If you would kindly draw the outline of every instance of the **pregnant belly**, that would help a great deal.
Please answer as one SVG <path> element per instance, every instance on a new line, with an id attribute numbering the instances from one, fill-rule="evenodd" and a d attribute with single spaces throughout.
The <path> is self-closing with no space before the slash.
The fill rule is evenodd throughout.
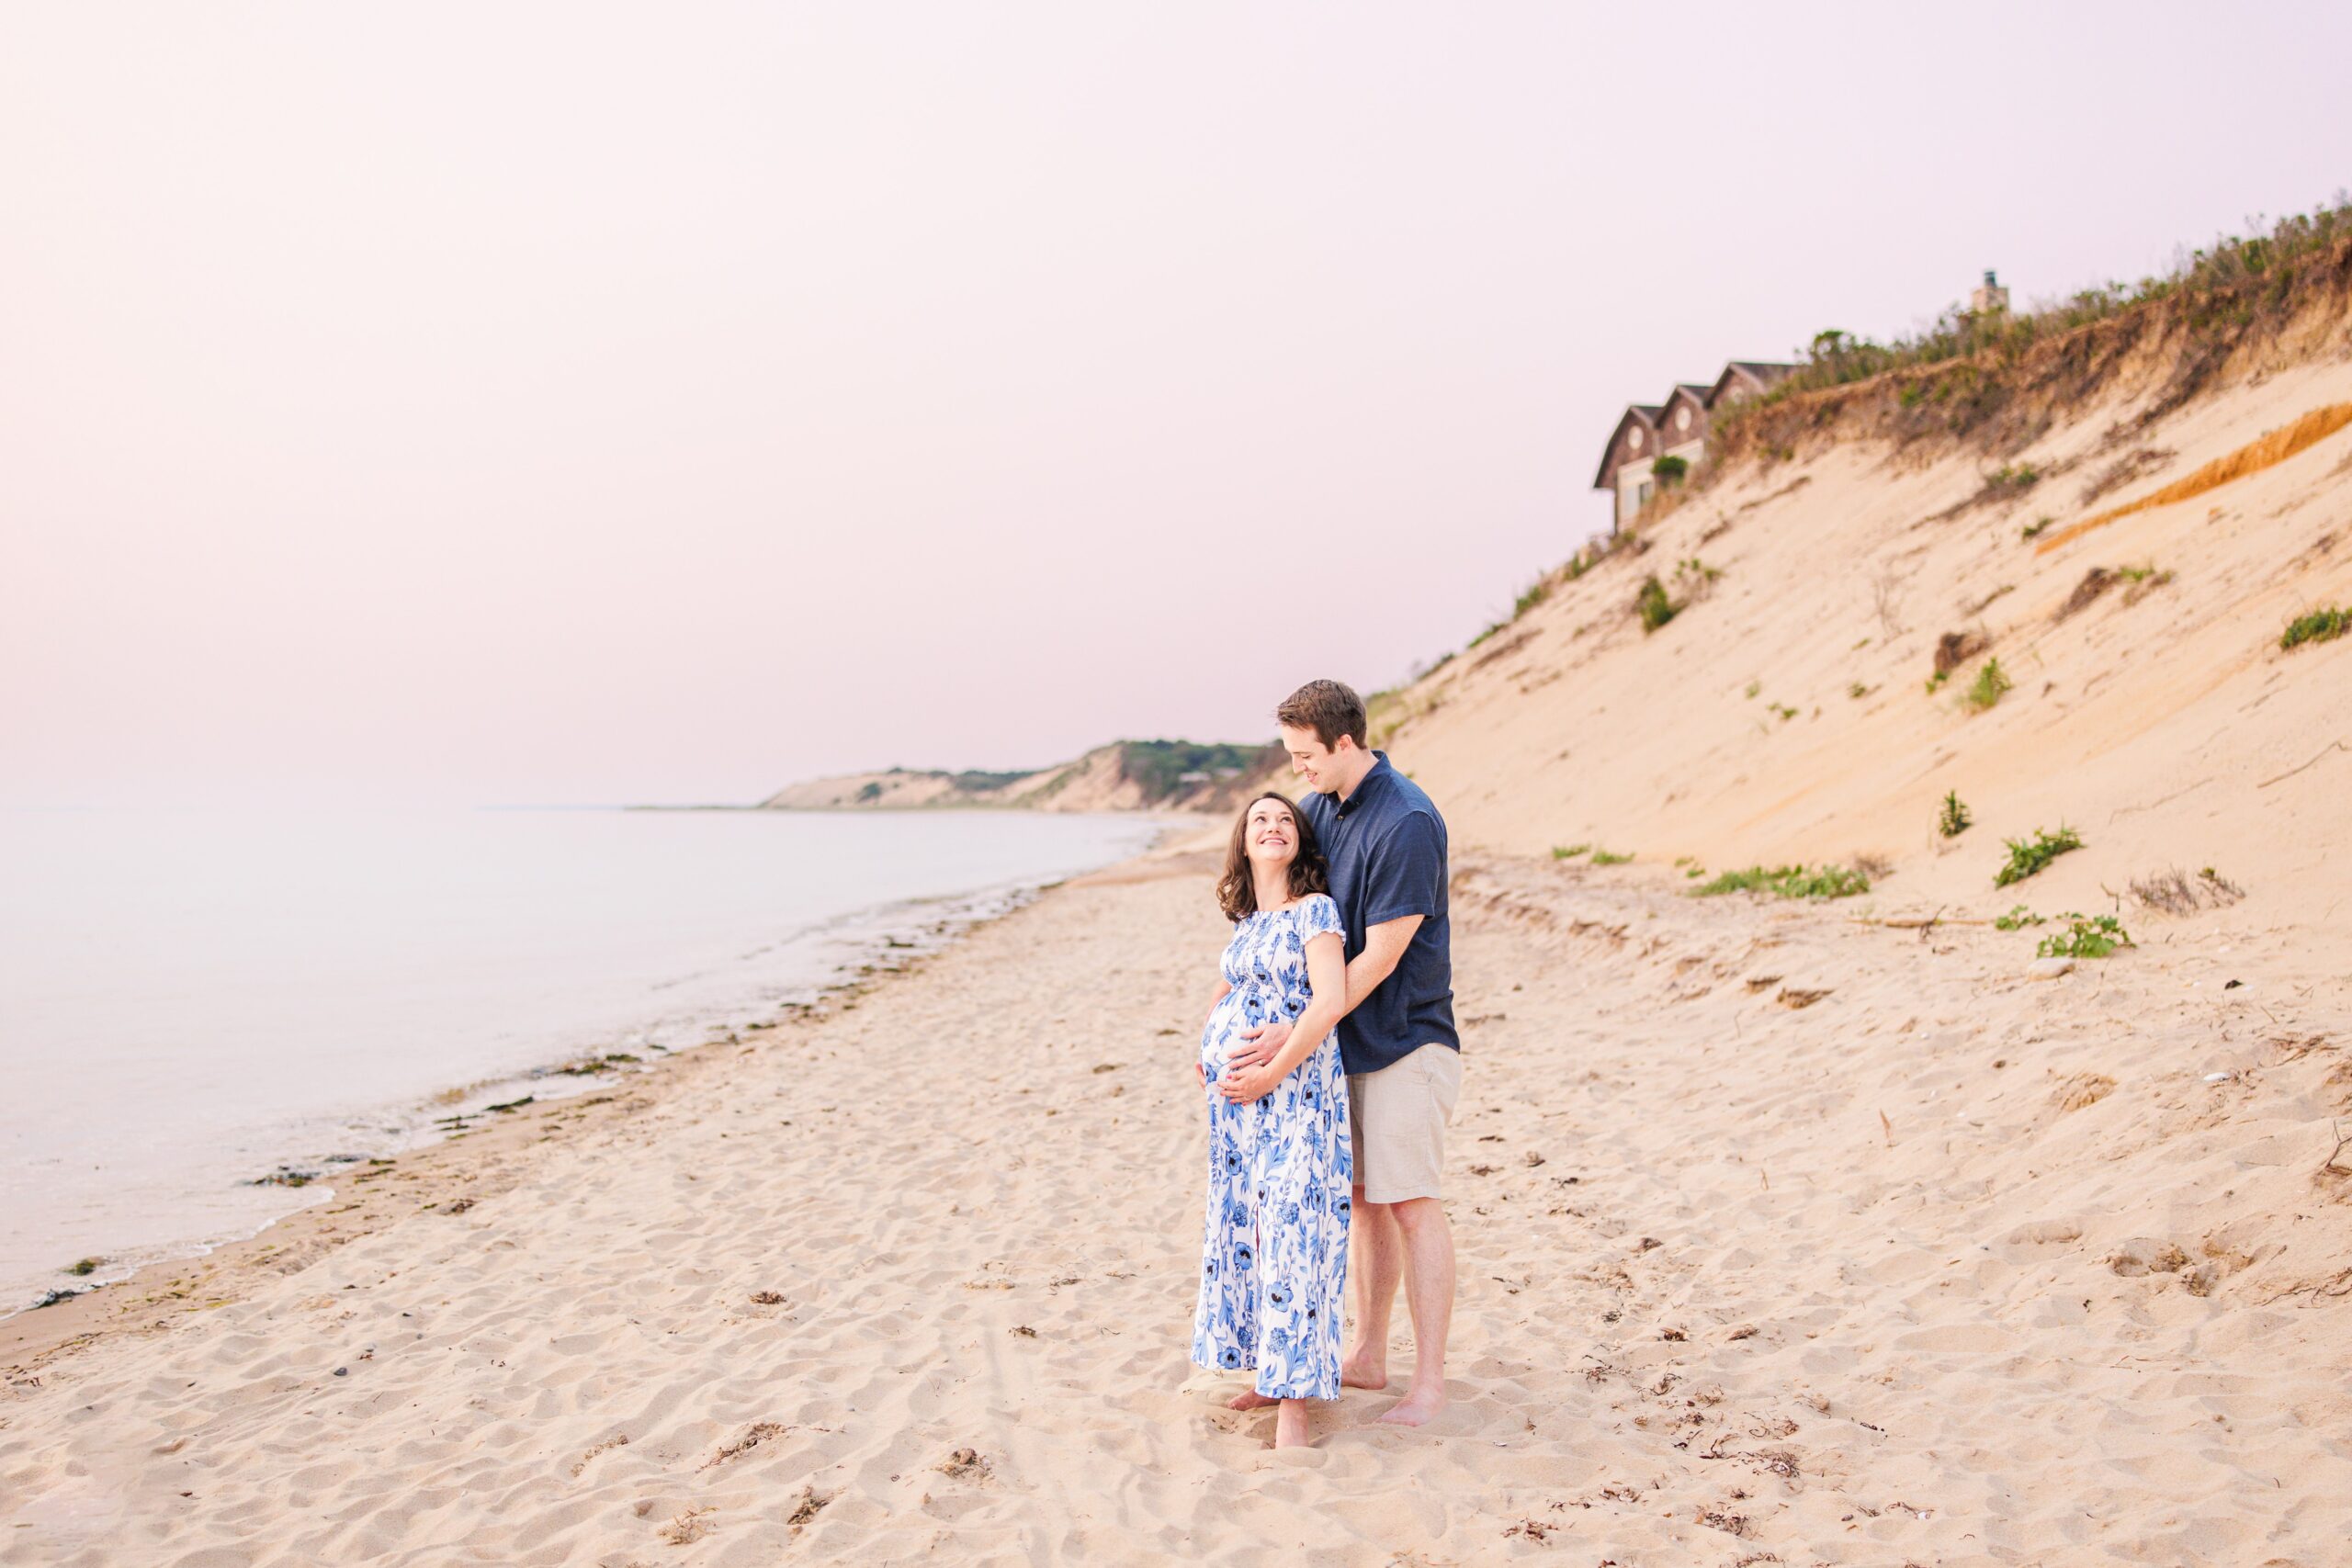
<path id="1" fill-rule="evenodd" d="M 1221 1065 L 1242 1043 L 1240 1034 L 1263 1023 L 1290 1017 L 1278 997 L 1246 987 L 1229 993 L 1215 1006 L 1201 1038 L 1200 1054 L 1203 1062 Z"/>

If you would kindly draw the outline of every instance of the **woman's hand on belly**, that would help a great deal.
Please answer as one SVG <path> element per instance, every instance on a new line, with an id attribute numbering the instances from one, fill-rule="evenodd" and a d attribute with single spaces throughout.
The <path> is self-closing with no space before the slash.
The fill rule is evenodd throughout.
<path id="1" fill-rule="evenodd" d="M 1288 1076 L 1287 1072 L 1275 1072 L 1271 1062 L 1241 1066 L 1229 1064 L 1218 1079 L 1218 1089 L 1227 1100 L 1237 1104 L 1251 1103 L 1269 1094 Z"/>

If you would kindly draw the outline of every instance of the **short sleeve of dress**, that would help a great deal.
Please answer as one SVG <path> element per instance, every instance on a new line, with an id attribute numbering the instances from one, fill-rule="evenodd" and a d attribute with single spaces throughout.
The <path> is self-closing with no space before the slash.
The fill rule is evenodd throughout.
<path id="1" fill-rule="evenodd" d="M 1304 900 L 1298 908 L 1298 931 L 1302 942 L 1324 934 L 1344 934 L 1344 925 L 1335 901 L 1328 895 L 1315 894 Z"/>

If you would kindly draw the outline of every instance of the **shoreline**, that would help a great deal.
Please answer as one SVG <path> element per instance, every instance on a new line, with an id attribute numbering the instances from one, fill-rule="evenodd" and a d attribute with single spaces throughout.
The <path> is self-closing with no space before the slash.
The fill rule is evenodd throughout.
<path id="1" fill-rule="evenodd" d="M 1141 852 L 1074 875 L 997 884 L 966 891 L 889 901 L 822 919 L 782 940 L 797 942 L 865 926 L 854 948 L 763 1019 L 697 1024 L 707 1038 L 680 1045 L 650 1045 L 648 1058 L 596 1071 L 592 1054 L 576 1051 L 537 1067 L 452 1084 L 401 1104 L 399 1114 L 414 1124 L 381 1156 L 325 1156 L 293 1153 L 250 1185 L 269 1185 L 273 1177 L 297 1172 L 325 1191 L 264 1220 L 252 1231 L 212 1241 L 188 1240 L 91 1284 L 60 1268 L 57 1297 L 0 1311 L 0 1367 L 31 1366 L 87 1344 L 148 1306 L 191 1300 L 217 1305 L 234 1297 L 217 1293 L 225 1278 L 249 1283 L 255 1271 L 286 1272 L 407 1213 L 453 1201 L 480 1173 L 431 1157 L 462 1145 L 504 1156 L 519 1145 L 555 1135 L 542 1128 L 568 1124 L 565 1110 L 584 1110 L 652 1086 L 671 1066 L 786 1025 L 823 1018 L 841 998 L 855 998 L 883 980 L 918 972 L 925 959 L 1034 902 L 1059 885 L 1152 860 L 1188 834 L 1191 824 L 1166 820 Z M 379 1202 L 382 1191 L 417 1182 L 407 1205 Z M 344 1226 L 324 1223 L 343 1214 L 356 1216 Z"/>

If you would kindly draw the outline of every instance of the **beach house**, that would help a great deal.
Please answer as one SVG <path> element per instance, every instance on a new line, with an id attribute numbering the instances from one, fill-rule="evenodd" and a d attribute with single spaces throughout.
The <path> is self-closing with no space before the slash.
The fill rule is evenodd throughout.
<path id="1" fill-rule="evenodd" d="M 1594 489 L 1613 491 L 1612 531 L 1624 525 L 1648 502 L 1660 483 L 1673 482 L 1698 467 L 1702 458 L 1713 413 L 1723 407 L 1760 393 L 1798 367 L 1793 363 L 1732 361 L 1712 383 L 1678 383 L 1661 405 L 1628 405 L 1611 434 L 1594 482 Z"/>

